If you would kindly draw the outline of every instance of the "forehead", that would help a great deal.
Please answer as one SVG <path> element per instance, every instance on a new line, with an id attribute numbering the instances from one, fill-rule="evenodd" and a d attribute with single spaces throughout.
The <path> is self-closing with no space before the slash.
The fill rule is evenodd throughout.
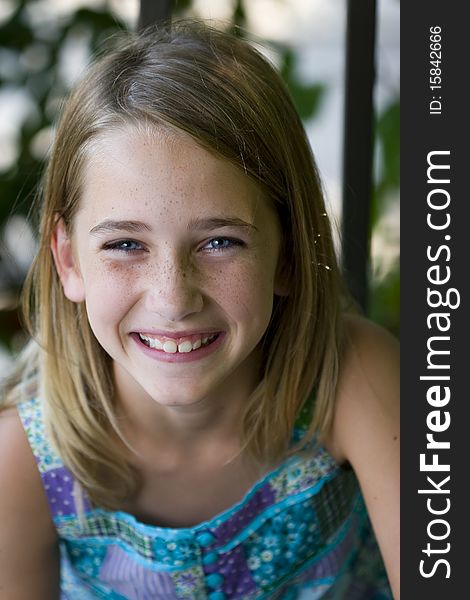
<path id="1" fill-rule="evenodd" d="M 112 130 L 94 140 L 88 149 L 83 170 L 82 191 L 79 213 L 93 220 L 111 215 L 121 218 L 138 217 L 140 212 L 145 217 L 173 218 L 184 219 L 186 215 L 191 218 L 216 211 L 221 215 L 232 214 L 252 222 L 262 220 L 275 214 L 275 210 L 263 193 L 260 186 L 232 163 L 214 155 L 196 143 L 189 135 L 153 128 L 146 129 L 129 126 Z"/>

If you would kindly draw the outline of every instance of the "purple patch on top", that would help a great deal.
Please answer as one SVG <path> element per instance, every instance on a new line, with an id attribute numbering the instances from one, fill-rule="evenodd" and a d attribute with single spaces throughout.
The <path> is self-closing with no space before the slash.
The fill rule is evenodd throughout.
<path id="1" fill-rule="evenodd" d="M 217 562 L 204 568 L 206 574 L 213 573 L 220 573 L 224 578 L 222 589 L 228 598 L 247 598 L 249 594 L 255 593 L 258 589 L 252 577 L 248 567 L 244 551 L 242 546 L 238 546 L 230 551 L 219 555 Z"/>
<path id="2" fill-rule="evenodd" d="M 107 549 L 105 558 L 100 569 L 100 581 L 108 585 L 110 589 L 121 594 L 129 600 L 152 600 L 156 599 L 177 600 L 177 597 L 174 584 L 170 574 L 163 572 L 157 572 L 146 568 L 136 562 L 119 547 L 111 544 Z"/>
<path id="3" fill-rule="evenodd" d="M 275 495 L 268 483 L 258 490 L 255 493 L 243 506 L 241 509 L 236 512 L 213 531 L 219 545 L 223 545 L 229 542 L 244 529 L 250 526 L 256 517 L 261 514 L 275 502 Z"/>
<path id="4" fill-rule="evenodd" d="M 357 600 L 372 599 L 377 598 L 380 600 L 387 598 L 389 598 L 387 590 L 387 595 L 382 595 L 379 590 L 379 593 L 376 585 L 372 585 L 366 582 L 362 581 L 353 580 L 349 582 L 347 589 L 348 596 L 348 600 Z"/>
<path id="5" fill-rule="evenodd" d="M 355 528 L 351 527 L 342 541 L 333 548 L 324 556 L 310 567 L 303 571 L 301 576 L 295 581 L 300 581 L 307 582 L 313 580 L 319 580 L 336 576 L 346 561 L 348 556 L 351 552 L 357 543 Z"/>
<path id="6" fill-rule="evenodd" d="M 63 466 L 58 468 L 48 471 L 42 475 L 43 484 L 50 508 L 53 517 L 67 516 L 76 514 L 75 504 L 73 490 L 73 477 L 70 472 L 66 467 Z M 88 502 L 84 498 L 84 510 L 89 510 Z"/>

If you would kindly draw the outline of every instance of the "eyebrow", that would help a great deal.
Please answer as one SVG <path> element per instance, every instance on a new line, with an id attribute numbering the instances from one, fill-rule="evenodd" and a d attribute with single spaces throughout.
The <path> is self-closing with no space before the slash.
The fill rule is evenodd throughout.
<path id="1" fill-rule="evenodd" d="M 257 230 L 259 229 L 253 224 L 245 221 L 237 217 L 224 217 L 222 218 L 207 218 L 205 219 L 199 218 L 192 220 L 188 223 L 188 230 L 202 230 L 215 229 L 223 227 L 239 227 Z"/>
<path id="2" fill-rule="evenodd" d="M 149 232 L 153 229 L 146 223 L 141 221 L 123 220 L 113 220 L 107 219 L 95 226 L 89 231 L 90 235 L 97 235 L 108 232 L 125 232 L 132 233 Z M 237 217 L 216 217 L 203 219 L 199 218 L 191 220 L 188 224 L 187 230 L 206 230 L 215 229 L 223 227 L 241 227 L 250 229 L 259 230 L 256 226 Z"/>
<path id="3" fill-rule="evenodd" d="M 135 233 L 146 231 L 150 231 L 153 229 L 148 224 L 140 221 L 124 220 L 113 220 L 107 219 L 92 228 L 89 233 L 93 235 L 109 232 L 121 231 Z"/>

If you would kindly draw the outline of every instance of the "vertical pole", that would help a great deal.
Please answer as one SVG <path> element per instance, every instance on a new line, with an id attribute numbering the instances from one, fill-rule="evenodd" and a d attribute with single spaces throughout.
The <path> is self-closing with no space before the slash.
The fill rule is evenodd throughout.
<path id="1" fill-rule="evenodd" d="M 140 9 L 138 23 L 138 30 L 141 30 L 149 26 L 162 22 L 170 22 L 173 5 L 173 0 L 140 0 Z"/>
<path id="2" fill-rule="evenodd" d="M 369 243 L 372 184 L 373 140 L 373 90 L 375 70 L 375 38 L 376 0 L 347 0 L 346 70 L 344 126 L 343 161 L 343 208 L 342 231 L 342 262 L 343 272 L 350 291 L 363 310 L 367 310 L 368 298 Z"/>

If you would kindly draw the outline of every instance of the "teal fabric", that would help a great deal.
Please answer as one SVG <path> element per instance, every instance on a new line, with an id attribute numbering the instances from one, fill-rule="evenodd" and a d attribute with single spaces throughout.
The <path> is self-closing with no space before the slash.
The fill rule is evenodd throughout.
<path id="1" fill-rule="evenodd" d="M 340 468 L 325 449 L 312 444 L 307 451 L 290 457 L 256 484 L 239 503 L 209 520 L 191 528 L 170 528 L 145 525 L 128 513 L 107 511 L 90 505 L 85 497 L 82 519 L 78 516 L 75 480 L 49 441 L 44 427 L 43 406 L 40 399 L 34 399 L 19 405 L 19 413 L 36 459 L 59 538 L 61 551 L 61 599 L 88 600 L 99 598 L 141 600 L 161 599 L 170 600 L 278 599 L 285 600 L 386 600 L 392 598 L 382 562 L 354 473 Z M 305 412 L 294 433 L 294 440 L 303 436 Z"/>

